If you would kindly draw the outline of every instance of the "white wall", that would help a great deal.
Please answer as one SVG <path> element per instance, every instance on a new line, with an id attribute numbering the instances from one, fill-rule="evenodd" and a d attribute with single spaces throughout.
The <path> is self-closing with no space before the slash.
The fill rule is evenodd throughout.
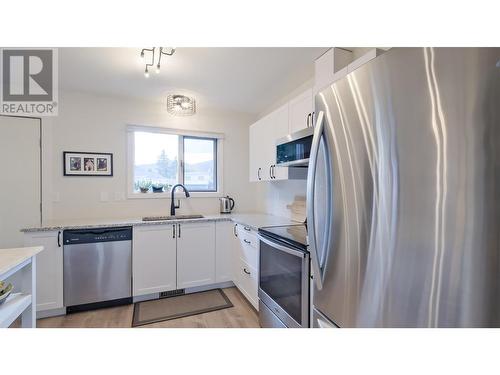
<path id="1" fill-rule="evenodd" d="M 305 220 L 306 213 L 304 205 L 302 208 L 298 207 L 298 212 L 294 213 L 292 206 L 296 206 L 300 201 L 305 201 L 306 189 L 306 180 L 290 180 L 286 181 L 254 182 L 257 186 L 256 195 L 256 201 L 258 205 L 257 209 L 261 212 L 302 221 Z"/>
<path id="2" fill-rule="evenodd" d="M 98 219 L 140 217 L 146 215 L 164 215 L 169 213 L 170 199 L 126 199 L 127 124 L 137 124 L 182 129 L 225 133 L 223 169 L 224 183 L 224 194 L 228 194 L 235 198 L 237 212 L 257 212 L 254 202 L 256 187 L 248 182 L 248 126 L 255 120 L 254 116 L 247 114 L 222 112 L 205 109 L 190 117 L 175 117 L 168 114 L 164 104 L 114 97 L 107 97 L 75 92 L 59 92 L 59 116 L 43 120 L 44 132 L 44 222 L 78 219 Z M 114 177 L 63 177 L 63 151 L 112 152 L 114 159 Z M 196 198 L 182 199 L 180 213 L 217 213 L 219 209 L 218 198 Z M 101 194 L 107 194 L 109 201 L 105 202 L 101 201 Z"/>

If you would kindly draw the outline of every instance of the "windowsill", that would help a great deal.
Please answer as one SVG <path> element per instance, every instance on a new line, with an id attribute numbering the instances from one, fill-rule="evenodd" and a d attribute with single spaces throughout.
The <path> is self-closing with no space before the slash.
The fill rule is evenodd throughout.
<path id="1" fill-rule="evenodd" d="M 128 193 L 128 199 L 171 199 L 171 192 L 163 193 Z M 220 192 L 190 192 L 190 198 L 219 198 L 224 195 Z M 175 199 L 186 199 L 184 192 L 177 192 L 173 195 Z"/>

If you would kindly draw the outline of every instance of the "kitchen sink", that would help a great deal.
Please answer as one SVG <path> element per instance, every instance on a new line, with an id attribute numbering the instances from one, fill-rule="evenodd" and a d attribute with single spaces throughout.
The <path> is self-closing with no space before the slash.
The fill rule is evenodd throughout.
<path id="1" fill-rule="evenodd" d="M 150 216 L 144 217 L 143 216 L 142 221 L 163 221 L 173 220 L 194 219 L 199 219 L 204 217 L 203 215 L 195 214 L 192 215 L 185 215 L 165 216 Z"/>

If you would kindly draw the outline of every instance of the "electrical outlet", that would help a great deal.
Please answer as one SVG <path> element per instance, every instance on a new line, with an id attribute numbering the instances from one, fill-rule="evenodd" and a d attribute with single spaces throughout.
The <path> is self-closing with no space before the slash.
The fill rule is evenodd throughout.
<path id="1" fill-rule="evenodd" d="M 125 193 L 123 191 L 119 191 L 114 193 L 114 200 L 117 201 L 121 201 L 125 200 Z"/>

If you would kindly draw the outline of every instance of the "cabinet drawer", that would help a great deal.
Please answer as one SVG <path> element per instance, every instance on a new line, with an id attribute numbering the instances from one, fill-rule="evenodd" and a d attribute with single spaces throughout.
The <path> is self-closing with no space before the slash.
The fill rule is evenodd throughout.
<path id="1" fill-rule="evenodd" d="M 244 260 L 240 259 L 239 265 L 238 286 L 240 290 L 253 306 L 258 310 L 258 271 L 247 263 Z"/>
<path id="2" fill-rule="evenodd" d="M 239 238 L 242 243 L 252 247 L 255 249 L 259 248 L 258 243 L 259 245 L 258 239 L 256 234 L 253 230 L 248 227 L 240 225 L 238 225 L 237 229 L 237 233 Z"/>
<path id="3" fill-rule="evenodd" d="M 258 238 L 254 235 L 249 233 L 245 233 L 241 230 L 238 234 L 241 246 L 240 245 L 238 257 L 242 259 L 252 267 L 256 268 L 258 267 L 259 245 Z"/>

